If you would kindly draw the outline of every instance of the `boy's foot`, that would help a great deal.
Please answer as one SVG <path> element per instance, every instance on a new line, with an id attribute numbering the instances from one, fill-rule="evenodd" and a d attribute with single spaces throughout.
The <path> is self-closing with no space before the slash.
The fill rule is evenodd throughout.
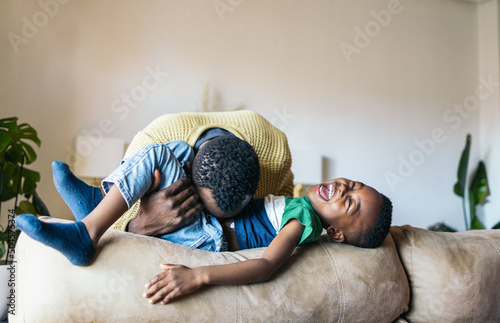
<path id="1" fill-rule="evenodd" d="M 36 216 L 29 214 L 22 214 L 15 217 L 15 226 L 25 233 L 33 239 L 38 241 L 61 252 L 71 263 L 77 266 L 86 266 L 91 262 L 95 254 L 95 249 L 84 224 L 79 221 L 71 223 L 51 223 L 40 221 Z"/>
<path id="2" fill-rule="evenodd" d="M 100 202 L 102 199 L 101 189 L 91 186 L 87 184 L 75 176 L 71 171 L 69 167 L 66 163 L 59 161 L 55 161 L 52 163 L 53 177 L 54 185 L 61 196 L 70 209 L 77 220 L 81 220 L 87 216 Z"/>

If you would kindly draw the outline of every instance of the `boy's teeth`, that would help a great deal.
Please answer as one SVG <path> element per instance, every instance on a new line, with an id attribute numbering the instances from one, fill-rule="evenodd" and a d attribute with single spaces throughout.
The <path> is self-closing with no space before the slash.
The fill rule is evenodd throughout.
<path id="1" fill-rule="evenodd" d="M 330 184 L 329 189 L 328 200 L 330 200 L 333 194 L 333 186 L 331 185 Z"/>

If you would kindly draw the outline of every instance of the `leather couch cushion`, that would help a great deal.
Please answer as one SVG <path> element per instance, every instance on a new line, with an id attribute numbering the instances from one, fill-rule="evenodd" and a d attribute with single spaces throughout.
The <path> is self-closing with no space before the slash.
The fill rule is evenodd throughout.
<path id="1" fill-rule="evenodd" d="M 500 230 L 486 230 L 455 233 L 448 233 L 434 232 L 408 226 L 391 227 L 391 234 L 395 241 L 403 264 L 410 282 L 411 294 L 410 311 L 403 316 L 410 322 L 500 322 Z"/>
<path id="2" fill-rule="evenodd" d="M 154 321 L 185 322 L 241 322 L 245 321 L 330 322 L 391 322 L 407 309 L 409 300 L 409 289 L 407 279 L 391 236 L 387 237 L 383 245 L 376 249 L 362 249 L 331 242 L 324 236 L 317 242 L 297 248 L 289 262 L 267 283 L 238 286 L 209 286 L 166 305 L 150 305 L 142 296 L 146 282 L 161 271 L 159 263 L 173 263 L 194 266 L 230 263 L 261 256 L 263 248 L 230 252 L 216 253 L 192 249 L 155 238 L 110 230 L 100 240 L 96 259 L 88 267 L 75 267 L 64 257 L 57 252 L 21 234 L 16 249 L 16 315 L 10 315 L 9 322 L 14 322 L 121 321 L 139 322 Z"/>

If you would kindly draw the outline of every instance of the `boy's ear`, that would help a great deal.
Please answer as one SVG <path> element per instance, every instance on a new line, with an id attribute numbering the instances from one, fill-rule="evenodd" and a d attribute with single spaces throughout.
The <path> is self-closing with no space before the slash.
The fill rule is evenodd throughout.
<path id="1" fill-rule="evenodd" d="M 327 228 L 327 232 L 328 236 L 334 240 L 334 241 L 339 242 L 341 243 L 345 241 L 345 237 L 341 229 L 335 229 L 335 228 L 331 226 Z"/>

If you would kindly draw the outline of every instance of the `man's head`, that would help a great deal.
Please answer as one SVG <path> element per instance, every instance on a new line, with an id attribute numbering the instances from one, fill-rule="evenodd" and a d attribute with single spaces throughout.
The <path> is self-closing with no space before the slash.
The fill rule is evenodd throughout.
<path id="1" fill-rule="evenodd" d="M 208 141 L 201 146 L 193 161 L 192 168 L 192 177 L 207 210 L 211 214 L 217 217 L 230 217 L 239 213 L 248 203 L 252 198 L 256 191 L 260 174 L 260 168 L 257 155 L 250 144 L 232 135 L 220 136 Z"/>
<path id="2" fill-rule="evenodd" d="M 325 183 L 312 186 L 308 191 L 307 195 L 311 202 L 314 211 L 319 215 L 328 234 L 334 240 L 365 248 L 374 248 L 380 246 L 387 235 L 391 226 L 392 212 L 392 204 L 388 198 L 371 187 L 359 182 L 354 181 L 343 178 L 338 178 Z"/>

